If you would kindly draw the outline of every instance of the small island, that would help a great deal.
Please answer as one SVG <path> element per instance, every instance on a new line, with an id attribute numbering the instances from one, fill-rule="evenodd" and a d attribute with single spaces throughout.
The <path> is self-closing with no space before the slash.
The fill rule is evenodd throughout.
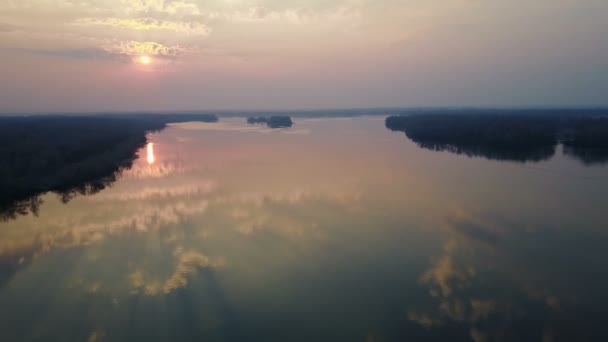
<path id="1" fill-rule="evenodd" d="M 247 117 L 247 124 L 266 124 L 270 128 L 285 128 L 290 127 L 294 124 L 289 116 L 271 116 L 270 118 L 264 117 Z"/>

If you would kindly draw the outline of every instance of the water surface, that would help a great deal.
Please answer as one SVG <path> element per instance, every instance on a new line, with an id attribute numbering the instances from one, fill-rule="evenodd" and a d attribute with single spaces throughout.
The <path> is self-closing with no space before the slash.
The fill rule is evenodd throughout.
<path id="1" fill-rule="evenodd" d="M 276 130 L 244 124 L 244 119 L 229 119 L 216 123 L 181 123 L 149 136 L 150 144 L 139 152 L 139 160 L 111 187 L 91 196 L 80 196 L 64 205 L 53 193 L 45 195 L 37 217 L 31 214 L 0 223 L 0 341 L 379 341 L 608 340 L 604 329 L 608 282 L 608 223 L 605 200 L 608 189 L 608 166 L 587 165 L 559 151 L 552 159 L 536 163 L 515 163 L 421 149 L 399 132 L 388 132 L 381 117 L 323 119 L 297 119 L 293 128 Z"/>

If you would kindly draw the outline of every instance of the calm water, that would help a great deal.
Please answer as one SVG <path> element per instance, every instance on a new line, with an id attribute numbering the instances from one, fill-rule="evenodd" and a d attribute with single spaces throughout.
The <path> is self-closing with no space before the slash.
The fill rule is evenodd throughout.
<path id="1" fill-rule="evenodd" d="M 76 198 L 64 206 L 54 194 L 45 195 L 38 218 L 31 215 L 0 223 L 0 341 L 383 341 L 608 340 L 606 308 L 608 283 L 608 166 L 587 166 L 558 152 L 554 158 L 537 164 L 494 161 L 420 149 L 402 133 L 385 130 L 382 117 L 349 119 L 299 119 L 291 130 L 272 130 L 244 125 L 244 119 L 227 119 L 217 124 L 180 123 L 149 137 L 152 144 L 140 151 L 140 159 L 112 187 L 92 196 Z"/>

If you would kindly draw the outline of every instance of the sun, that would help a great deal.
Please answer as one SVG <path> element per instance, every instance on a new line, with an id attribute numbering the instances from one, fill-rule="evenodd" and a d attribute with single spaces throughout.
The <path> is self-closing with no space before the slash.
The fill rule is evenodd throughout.
<path id="1" fill-rule="evenodd" d="M 149 56 L 140 56 L 139 59 L 140 63 L 144 64 L 145 65 L 150 64 L 152 60 L 151 59 Z"/>

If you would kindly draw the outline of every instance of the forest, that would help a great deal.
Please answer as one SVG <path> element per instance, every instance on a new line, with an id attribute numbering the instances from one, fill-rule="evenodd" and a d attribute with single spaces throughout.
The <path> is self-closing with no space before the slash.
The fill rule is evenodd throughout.
<path id="1" fill-rule="evenodd" d="M 563 144 L 565 154 L 578 159 L 587 165 L 608 161 L 608 112 L 593 110 L 586 112 L 574 112 L 564 110 L 555 112 L 539 111 L 515 111 L 511 112 L 495 111 L 485 112 L 481 111 L 465 112 L 431 112 L 387 117 L 385 124 L 389 130 L 404 132 L 408 138 L 424 148 L 474 156 L 481 156 L 490 159 L 518 161 L 523 162 L 544 160 L 553 156 L 558 144 Z"/>
<path id="2" fill-rule="evenodd" d="M 10 219 L 30 212 L 37 214 L 41 201 L 40 195 L 49 192 L 56 192 L 65 204 L 77 194 L 87 195 L 97 192 L 114 183 L 124 169 L 130 168 L 138 150 L 146 143 L 147 132 L 162 130 L 169 122 L 192 121 L 217 122 L 217 117 L 211 115 L 197 116 L 179 116 L 161 115 L 139 116 L 99 115 L 97 116 L 40 116 L 0 117 L 0 202 L 0 219 Z"/>

